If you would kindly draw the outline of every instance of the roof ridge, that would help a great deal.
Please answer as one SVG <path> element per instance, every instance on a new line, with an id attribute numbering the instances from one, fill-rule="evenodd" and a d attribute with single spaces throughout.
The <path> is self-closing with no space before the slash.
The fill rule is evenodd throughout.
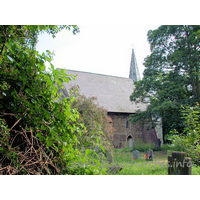
<path id="1" fill-rule="evenodd" d="M 79 72 L 84 73 L 97 75 L 106 76 L 114 77 L 119 78 L 128 79 L 133 80 L 131 78 L 127 77 L 123 77 L 111 75 L 103 74 L 96 73 L 90 72 L 81 71 L 77 70 L 65 69 L 63 70 L 70 71 Z M 59 69 L 64 69 L 62 68 L 56 68 Z"/>

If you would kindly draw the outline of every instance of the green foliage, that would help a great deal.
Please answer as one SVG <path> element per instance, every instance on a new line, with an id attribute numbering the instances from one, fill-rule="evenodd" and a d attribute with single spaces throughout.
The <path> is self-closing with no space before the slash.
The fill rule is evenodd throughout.
<path id="1" fill-rule="evenodd" d="M 110 175 L 168 175 L 168 170 L 167 168 L 168 164 L 167 155 L 166 151 L 158 151 L 154 152 L 154 160 L 152 161 L 146 161 L 145 158 L 145 154 L 144 152 L 140 152 L 140 156 L 139 160 L 132 160 L 133 156 L 132 153 L 128 152 L 119 152 L 118 149 L 115 149 L 114 154 L 114 162 L 110 167 L 110 168 L 115 169 L 122 169 L 120 170 L 111 170 L 107 173 Z M 192 167 L 192 175 L 200 175 L 200 166 L 197 166 L 193 164 Z"/>
<path id="2" fill-rule="evenodd" d="M 103 152 L 105 156 L 107 152 L 112 152 L 113 150 L 112 143 L 113 137 L 113 133 L 112 126 L 109 122 L 109 120 L 107 114 L 107 110 L 101 107 L 99 107 L 97 103 L 95 103 L 96 98 L 94 97 L 90 97 L 88 98 L 83 95 L 82 96 L 79 92 L 79 87 L 77 86 L 73 86 L 70 91 L 71 95 L 77 98 L 76 99 L 72 104 L 72 108 L 76 109 L 79 113 L 79 117 L 78 121 L 80 124 L 84 124 L 85 128 L 86 128 L 84 132 L 80 135 L 77 134 L 79 148 L 86 150 L 86 151 L 90 149 L 95 151 L 98 152 Z"/>
<path id="3" fill-rule="evenodd" d="M 0 173 L 3 174 L 88 174 L 103 174 L 105 170 L 97 170 L 99 163 L 98 158 L 94 159 L 89 155 L 85 155 L 77 148 L 78 140 L 75 133 L 81 135 L 83 130 L 82 125 L 78 123 L 79 113 L 70 106 L 75 98 L 65 98 L 58 102 L 59 97 L 60 99 L 59 88 L 63 82 L 68 82 L 75 77 L 66 74 L 64 70 L 56 70 L 51 62 L 53 55 L 50 51 L 40 54 L 35 49 L 38 34 L 42 32 L 47 32 L 53 36 L 63 29 L 73 29 L 73 33 L 77 33 L 79 29 L 76 25 L 68 26 L 45 26 L 0 26 Z M 51 66 L 48 73 L 45 70 L 45 62 L 49 62 Z M 96 167 L 86 164 L 92 160 L 96 165 Z M 81 162 L 86 165 L 74 165 Z"/>
<path id="4" fill-rule="evenodd" d="M 109 174 L 124 175 L 166 175 L 168 174 L 167 169 L 167 156 L 166 152 L 160 152 L 162 151 L 156 152 L 154 152 L 154 160 L 152 161 L 147 161 L 145 158 L 145 152 L 140 152 L 139 155 L 139 159 L 137 160 L 133 160 L 133 154 L 129 152 L 120 152 L 117 150 L 115 150 L 114 153 L 114 163 L 112 164 L 112 168 L 116 168 L 117 170 L 120 166 L 120 170 L 116 172 L 113 170 L 109 172 Z"/>
<path id="5" fill-rule="evenodd" d="M 167 164 L 158 165 L 160 164 L 154 165 L 153 163 L 149 162 L 143 162 L 145 161 L 137 163 L 130 165 L 125 165 L 125 167 L 115 175 L 168 175 L 167 166 Z"/>
<path id="6" fill-rule="evenodd" d="M 133 147 L 133 150 L 136 150 L 145 152 L 145 151 L 150 149 L 155 151 L 156 149 L 155 148 L 155 144 L 151 143 L 137 142 L 139 143 L 135 143 Z"/>
<path id="7" fill-rule="evenodd" d="M 187 107 L 182 109 L 182 116 L 184 120 L 185 124 L 185 127 L 183 133 L 181 134 L 176 130 L 171 131 L 172 135 L 167 138 L 172 142 L 169 146 L 171 149 L 171 151 L 181 151 L 186 152 L 188 157 L 191 157 L 194 163 L 199 165 L 200 163 L 200 115 L 200 107 L 198 103 L 196 106 L 192 107 Z"/>
<path id="8" fill-rule="evenodd" d="M 123 148 L 114 150 L 120 153 L 129 152 L 133 152 L 131 151 L 137 150 L 141 152 L 145 152 L 145 151 L 150 149 L 155 151 L 158 149 L 155 149 L 155 144 L 151 143 L 146 143 L 142 141 L 137 141 L 139 142 L 135 142 L 132 149 L 131 149 L 128 147 Z"/>
<path id="9" fill-rule="evenodd" d="M 133 101 L 144 101 L 148 96 L 149 100 L 149 105 L 147 111 L 138 113 L 132 121 L 136 121 L 150 116 L 156 119 L 156 117 L 162 117 L 164 135 L 166 135 L 173 129 L 177 129 L 180 133 L 184 128 L 184 124 L 181 115 L 181 105 L 186 106 L 194 106 L 195 102 L 199 102 L 200 98 L 199 62 L 200 52 L 199 48 L 200 40 L 199 34 L 200 26 L 187 25 L 174 26 L 161 26 L 157 29 L 148 31 L 148 38 L 151 48 L 151 53 L 145 60 L 144 78 L 140 81 L 136 82 L 136 86 L 134 91 L 130 98 Z"/>

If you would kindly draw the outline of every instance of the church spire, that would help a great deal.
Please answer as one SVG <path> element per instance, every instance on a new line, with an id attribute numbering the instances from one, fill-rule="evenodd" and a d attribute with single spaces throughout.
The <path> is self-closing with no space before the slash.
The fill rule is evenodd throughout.
<path id="1" fill-rule="evenodd" d="M 135 56 L 134 49 L 132 49 L 132 54 L 130 67 L 129 78 L 133 80 L 133 82 L 141 80 L 140 77 L 139 70 L 137 64 L 136 58 Z"/>

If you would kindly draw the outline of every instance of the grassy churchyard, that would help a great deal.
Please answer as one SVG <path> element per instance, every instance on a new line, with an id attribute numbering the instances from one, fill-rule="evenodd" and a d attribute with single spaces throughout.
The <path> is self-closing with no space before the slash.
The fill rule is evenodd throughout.
<path id="1" fill-rule="evenodd" d="M 168 175 L 168 167 L 167 169 L 168 163 L 168 155 L 170 155 L 169 151 L 165 149 L 160 151 L 154 151 L 153 154 L 153 159 L 152 161 L 146 160 L 145 155 L 145 151 L 143 150 L 139 151 L 139 159 L 133 159 L 133 152 L 131 152 L 127 149 L 115 149 L 114 152 L 114 159 L 112 165 L 111 163 L 112 168 L 117 170 L 111 170 L 108 175 L 160 175 Z M 200 175 L 200 166 L 195 166 L 193 163 L 192 167 L 191 172 L 192 170 L 192 175 Z"/>

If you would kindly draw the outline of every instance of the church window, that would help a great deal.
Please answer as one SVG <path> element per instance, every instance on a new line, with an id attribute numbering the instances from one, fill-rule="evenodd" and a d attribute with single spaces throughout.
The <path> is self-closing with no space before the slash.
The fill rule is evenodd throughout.
<path id="1" fill-rule="evenodd" d="M 127 119 L 126 123 L 126 127 L 128 130 L 129 126 L 129 121 Z"/>

